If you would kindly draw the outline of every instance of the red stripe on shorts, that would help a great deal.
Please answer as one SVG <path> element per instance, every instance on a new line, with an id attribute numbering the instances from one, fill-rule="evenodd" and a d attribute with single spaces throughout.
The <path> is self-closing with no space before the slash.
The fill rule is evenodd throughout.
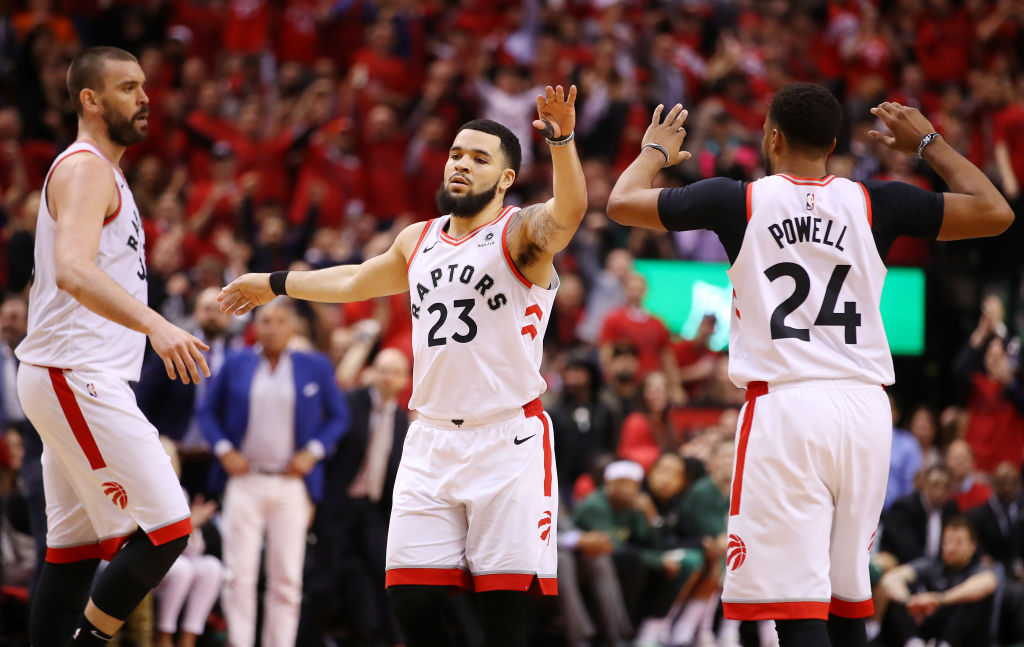
<path id="1" fill-rule="evenodd" d="M 89 427 L 76 400 L 74 393 L 68 384 L 62 370 L 57 368 L 49 367 L 48 370 L 52 384 L 65 417 L 80 447 L 88 459 L 91 469 L 96 470 L 107 466 L 101 454 Z"/>
<path id="2" fill-rule="evenodd" d="M 544 475 L 544 496 L 551 497 L 552 483 L 552 455 L 550 439 L 550 428 L 548 420 L 544 413 L 543 406 L 539 398 L 522 406 L 525 414 L 526 418 L 535 417 L 539 418 L 543 426 Z"/>
<path id="3" fill-rule="evenodd" d="M 469 573 L 464 570 L 456 568 L 393 568 L 386 571 L 385 587 L 389 587 L 397 585 L 422 585 L 451 586 L 473 591 L 473 581 Z"/>
<path id="4" fill-rule="evenodd" d="M 839 599 L 833 596 L 830 603 L 829 613 L 842 617 L 853 619 L 871 617 L 874 613 L 874 608 L 872 598 L 858 602 L 853 602 Z"/>
<path id="5" fill-rule="evenodd" d="M 190 516 L 185 518 L 153 530 L 146 533 L 154 545 L 158 546 L 191 534 L 192 528 Z"/>
<path id="6" fill-rule="evenodd" d="M 736 461 L 731 493 L 730 516 L 739 515 L 745 457 L 753 418 L 756 397 L 767 394 L 768 390 L 767 382 L 750 382 L 747 387 L 746 402 L 736 453 Z"/>
<path id="7" fill-rule="evenodd" d="M 533 574 L 513 573 L 501 573 L 497 574 L 474 575 L 472 579 L 476 592 L 503 590 L 525 592 L 536 595 L 548 595 L 553 596 L 557 595 L 557 578 L 543 578 Z"/>
<path id="8" fill-rule="evenodd" d="M 107 538 L 106 540 L 70 547 L 48 547 L 44 561 L 55 564 L 61 564 L 93 559 L 99 559 L 110 560 L 118 553 L 121 548 L 135 533 L 134 532 L 124 536 Z"/>
<path id="9" fill-rule="evenodd" d="M 723 610 L 725 618 L 739 620 L 757 620 L 782 619 L 786 620 L 807 619 L 827 619 L 830 607 L 829 602 L 807 601 L 793 601 L 789 602 L 739 603 L 723 602 Z"/>

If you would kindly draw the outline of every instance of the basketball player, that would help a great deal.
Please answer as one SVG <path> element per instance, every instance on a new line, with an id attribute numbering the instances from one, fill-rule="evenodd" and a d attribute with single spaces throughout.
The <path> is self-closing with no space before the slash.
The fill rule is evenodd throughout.
<path id="1" fill-rule="evenodd" d="M 386 580 L 399 624 L 409 647 L 454 645 L 445 627 L 443 605 L 449 586 L 476 590 L 488 645 L 526 647 L 524 593 L 556 594 L 557 547 L 555 532 L 558 498 L 550 422 L 537 397 L 546 389 L 539 371 L 543 338 L 559 281 L 552 267 L 553 255 L 568 245 L 586 209 L 586 187 L 573 140 L 575 89 L 549 88 L 537 100 L 539 119 L 532 124 L 547 136 L 553 165 L 553 199 L 521 209 L 502 205 L 521 165 L 520 143 L 506 127 L 485 119 L 463 124 L 451 147 L 437 204 L 444 216 L 404 228 L 389 251 L 357 266 L 341 266 L 317 271 L 243 275 L 224 288 L 220 296 L 224 311 L 242 314 L 280 294 L 320 302 L 350 302 L 410 291 L 413 322 L 414 388 L 410 405 L 419 415 L 408 431 L 396 483 L 386 556 Z"/>
<path id="2" fill-rule="evenodd" d="M 148 99 L 143 89 L 144 75 L 134 56 L 114 47 L 87 48 L 70 65 L 67 82 L 78 116 L 78 139 L 55 159 L 44 184 L 36 230 L 35 275 L 30 294 L 27 335 L 15 352 L 20 361 L 18 392 L 24 411 L 44 441 L 42 460 L 47 516 L 47 552 L 33 604 L 30 636 L 35 647 L 104 644 L 183 551 L 191 529 L 189 507 L 155 429 L 140 412 L 127 381 L 138 380 L 147 336 L 172 379 L 177 375 L 186 384 L 210 373 L 200 351 L 208 347 L 148 307 L 144 239 L 138 210 L 118 163 L 127 146 L 142 141 L 147 133 Z M 112 560 L 91 590 L 94 573 L 101 558 Z"/>
<path id="3" fill-rule="evenodd" d="M 750 183 L 714 177 L 680 189 L 651 189 L 657 171 L 691 157 L 683 150 L 685 110 L 677 104 L 662 122 L 660 105 L 655 111 L 640 154 L 619 179 L 609 201 L 609 216 L 621 223 L 663 230 L 715 230 L 731 261 L 729 273 L 734 290 L 729 366 L 732 382 L 747 389 L 747 400 L 739 423 L 728 527 L 729 543 L 723 599 L 725 617 L 746 620 L 775 619 L 782 647 L 836 645 L 865 645 L 864 618 L 872 614 L 867 557 L 884 499 L 891 438 L 891 415 L 883 386 L 894 383 L 894 370 L 878 306 L 886 270 L 883 262 L 895 237 L 906 235 L 943 240 L 998 235 L 1013 221 L 1011 209 L 986 176 L 947 144 L 918 110 L 885 102 L 871 111 L 892 133 L 870 132 L 873 139 L 898 152 L 921 155 L 949 186 L 950 192 L 940 195 L 896 182 L 853 182 L 826 174 L 826 163 L 842 124 L 840 105 L 826 89 L 813 84 L 790 84 L 776 92 L 764 125 L 763 150 L 770 176 Z"/>

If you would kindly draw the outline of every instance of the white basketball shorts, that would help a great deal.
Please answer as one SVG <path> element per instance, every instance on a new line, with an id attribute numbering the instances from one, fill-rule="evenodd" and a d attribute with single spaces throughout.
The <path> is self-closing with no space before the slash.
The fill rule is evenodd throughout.
<path id="1" fill-rule="evenodd" d="M 18 393 L 25 413 L 45 443 L 42 458 L 47 521 L 47 562 L 63 563 L 96 558 L 110 559 L 138 528 L 144 530 L 154 544 L 160 545 L 191 533 L 190 509 L 169 459 L 158 438 L 158 432 L 139 410 L 133 393 L 126 381 L 102 373 L 42 367 L 21 363 L 18 375 Z"/>
<path id="2" fill-rule="evenodd" d="M 868 567 L 869 555 L 886 491 L 892 428 L 890 405 L 882 387 L 853 380 L 810 380 L 777 384 L 751 383 L 738 426 L 728 529 L 727 569 L 722 599 L 725 617 L 739 620 L 828 618 L 829 613 L 850 618 L 869 617 L 873 612 Z"/>
<path id="3" fill-rule="evenodd" d="M 409 428 L 396 481 L 386 556 L 386 585 L 429 585 L 452 586 L 475 591 L 516 590 L 547 595 L 556 595 L 558 490 L 555 475 L 551 424 L 538 399 L 522 407 L 481 421 L 453 421 L 419 418 Z"/>

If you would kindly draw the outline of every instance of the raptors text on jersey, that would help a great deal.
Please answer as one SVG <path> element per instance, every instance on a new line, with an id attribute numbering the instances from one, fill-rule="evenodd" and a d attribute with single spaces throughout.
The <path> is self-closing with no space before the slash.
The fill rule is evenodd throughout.
<path id="1" fill-rule="evenodd" d="M 518 208 L 506 206 L 494 220 L 455 240 L 446 231 L 451 215 L 428 221 L 409 263 L 410 306 L 413 320 L 413 393 L 409 407 L 432 418 L 474 420 L 519 407 L 539 396 L 547 388 L 540 372 L 543 338 L 559 282 L 554 274 L 550 287 L 533 286 L 516 268 L 508 251 L 506 237 L 508 224 Z"/>

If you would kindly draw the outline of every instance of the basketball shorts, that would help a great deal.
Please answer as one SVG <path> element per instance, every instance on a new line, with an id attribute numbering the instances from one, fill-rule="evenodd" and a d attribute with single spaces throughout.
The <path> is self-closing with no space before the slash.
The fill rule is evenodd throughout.
<path id="1" fill-rule="evenodd" d="M 18 392 L 24 411 L 44 442 L 42 461 L 47 521 L 47 562 L 63 563 L 95 558 L 110 559 L 139 527 L 146 533 L 157 546 L 191 533 L 190 509 L 169 459 L 158 438 L 158 432 L 137 407 L 135 396 L 127 382 L 111 376 L 88 371 L 38 367 L 22 363 L 18 375 Z"/>
<path id="2" fill-rule="evenodd" d="M 892 426 L 889 402 L 881 386 L 850 380 L 811 380 L 777 384 L 751 383 L 739 421 L 730 505 L 723 604 L 725 617 L 739 620 L 828 618 L 829 613 L 848 618 L 869 617 L 873 612 L 869 571 L 869 552 L 879 520 L 887 483 Z"/>
<path id="3" fill-rule="evenodd" d="M 396 481 L 386 556 L 386 585 L 429 585 L 452 586 L 474 591 L 515 590 L 548 595 L 556 595 L 558 490 L 554 470 L 553 438 L 550 419 L 537 401 L 481 421 L 456 421 L 419 418 L 410 425 Z"/>

